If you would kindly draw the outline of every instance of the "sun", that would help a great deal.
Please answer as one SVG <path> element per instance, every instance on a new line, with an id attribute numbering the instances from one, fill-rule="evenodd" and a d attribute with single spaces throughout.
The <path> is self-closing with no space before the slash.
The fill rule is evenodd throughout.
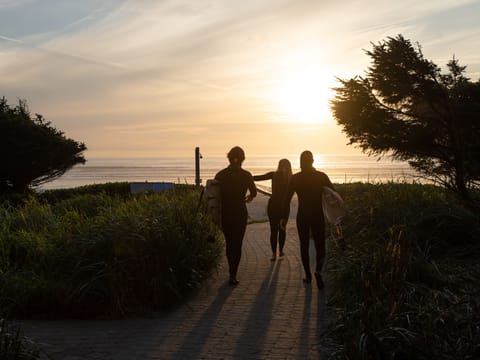
<path id="1" fill-rule="evenodd" d="M 279 75 L 272 85 L 269 98 L 276 117 L 284 121 L 306 124 L 317 124 L 326 122 L 330 117 L 329 101 L 332 96 L 329 84 L 331 79 L 317 67 L 300 63 L 290 63 L 289 66 L 282 68 Z"/>

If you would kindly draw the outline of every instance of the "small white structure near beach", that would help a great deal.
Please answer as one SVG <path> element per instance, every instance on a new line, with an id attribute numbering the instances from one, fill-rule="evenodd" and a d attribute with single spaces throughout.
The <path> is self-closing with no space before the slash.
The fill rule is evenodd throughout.
<path id="1" fill-rule="evenodd" d="M 172 182 L 132 182 L 134 183 L 130 183 L 130 191 L 132 194 L 145 193 L 152 193 L 159 192 L 174 188 L 174 183 Z"/>

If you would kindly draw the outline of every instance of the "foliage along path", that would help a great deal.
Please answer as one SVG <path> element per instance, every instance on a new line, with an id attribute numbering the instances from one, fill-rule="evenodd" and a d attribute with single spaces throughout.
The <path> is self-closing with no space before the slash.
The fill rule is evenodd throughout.
<path id="1" fill-rule="evenodd" d="M 302 283 L 303 273 L 299 253 L 298 239 L 294 220 L 290 220 L 287 229 L 287 238 L 284 258 L 275 262 L 270 261 L 269 228 L 268 222 L 248 225 L 238 277 L 240 284 L 236 287 L 228 286 L 227 265 L 224 255 L 218 271 L 189 302 L 172 313 L 143 318 L 107 321 L 23 321 L 22 328 L 27 336 L 43 345 L 43 358 L 58 359 L 202 359 L 319 359 L 321 350 L 320 335 L 325 323 L 325 289 L 319 292 L 314 281 L 310 287 Z M 311 264 L 314 264 L 314 251 L 311 251 Z"/>

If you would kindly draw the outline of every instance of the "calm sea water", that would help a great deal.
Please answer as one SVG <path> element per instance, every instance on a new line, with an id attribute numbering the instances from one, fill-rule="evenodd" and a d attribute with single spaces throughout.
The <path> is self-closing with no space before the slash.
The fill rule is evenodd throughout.
<path id="1" fill-rule="evenodd" d="M 79 165 L 73 168 L 58 179 L 42 186 L 43 189 L 68 188 L 91 184 L 111 182 L 169 182 L 195 184 L 195 160 L 193 154 L 192 157 L 133 158 L 90 158 L 85 165 Z M 333 183 L 402 181 L 411 182 L 416 178 L 416 173 L 409 167 L 407 163 L 383 159 L 379 161 L 375 158 L 362 155 L 315 155 L 315 166 L 318 170 L 325 171 Z M 245 160 L 243 167 L 255 175 L 262 174 L 276 169 L 280 157 L 270 156 L 250 156 Z M 227 159 L 223 157 L 210 157 L 204 156 L 200 161 L 200 173 L 203 185 L 210 178 L 227 165 Z M 291 161 L 294 173 L 299 170 L 299 164 L 298 155 L 286 157 Z M 264 182 L 265 186 L 270 182 Z"/>

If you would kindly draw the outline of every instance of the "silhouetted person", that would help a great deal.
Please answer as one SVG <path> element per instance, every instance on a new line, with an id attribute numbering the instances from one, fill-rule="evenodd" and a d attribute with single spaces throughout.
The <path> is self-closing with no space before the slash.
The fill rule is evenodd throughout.
<path id="1" fill-rule="evenodd" d="M 284 205 L 287 192 L 288 184 L 292 175 L 292 170 L 290 162 L 288 159 L 281 159 L 278 164 L 277 170 L 273 172 L 269 172 L 263 175 L 253 176 L 254 181 L 271 180 L 271 196 L 268 201 L 267 210 L 267 214 L 269 219 L 270 229 L 270 241 L 272 252 L 272 256 L 271 260 L 275 262 L 277 255 L 277 243 L 279 248 L 279 256 L 283 257 L 285 252 L 283 252 L 286 236 L 285 228 L 280 226 L 280 222 L 282 218 Z"/>
<path id="2" fill-rule="evenodd" d="M 293 175 L 289 184 L 283 211 L 282 228 L 287 222 L 291 198 L 297 192 L 298 200 L 298 211 L 296 221 L 298 234 L 300 242 L 301 258 L 305 273 L 304 282 L 310 284 L 312 279 L 309 260 L 309 244 L 310 234 L 312 235 L 316 251 L 316 265 L 315 272 L 318 288 L 322 289 L 324 285 L 321 273 L 325 257 L 325 224 L 322 206 L 322 188 L 326 186 L 334 189 L 330 180 L 326 174 L 316 170 L 313 166 L 313 154 L 309 151 L 303 151 L 300 157 L 300 163 L 301 171 Z"/>
<path id="3" fill-rule="evenodd" d="M 229 283 L 236 286 L 239 282 L 236 277 L 239 264 L 241 257 L 241 252 L 244 234 L 246 229 L 248 213 L 246 203 L 249 202 L 256 196 L 257 192 L 251 173 L 241 168 L 245 155 L 243 149 L 237 146 L 231 149 L 227 155 L 230 165 L 216 174 L 215 178 L 219 183 L 220 187 L 222 211 L 222 217 L 221 222 L 226 244 L 226 254 L 229 266 Z M 248 190 L 250 193 L 246 196 Z"/>

